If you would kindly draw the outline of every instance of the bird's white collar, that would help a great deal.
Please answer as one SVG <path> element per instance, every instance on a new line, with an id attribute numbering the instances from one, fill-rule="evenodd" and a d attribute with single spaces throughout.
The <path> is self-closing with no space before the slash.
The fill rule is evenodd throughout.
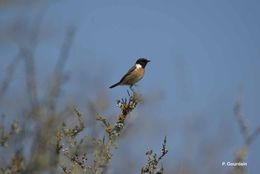
<path id="1" fill-rule="evenodd" d="M 135 65 L 136 69 L 142 68 L 142 65 L 138 64 Z"/>

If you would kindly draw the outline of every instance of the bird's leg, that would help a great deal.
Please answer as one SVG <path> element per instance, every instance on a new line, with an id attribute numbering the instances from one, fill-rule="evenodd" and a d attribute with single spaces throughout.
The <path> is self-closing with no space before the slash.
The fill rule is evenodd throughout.
<path id="1" fill-rule="evenodd" d="M 131 86 L 129 87 L 132 92 L 135 93 L 133 89 L 133 85 L 129 85 Z"/>

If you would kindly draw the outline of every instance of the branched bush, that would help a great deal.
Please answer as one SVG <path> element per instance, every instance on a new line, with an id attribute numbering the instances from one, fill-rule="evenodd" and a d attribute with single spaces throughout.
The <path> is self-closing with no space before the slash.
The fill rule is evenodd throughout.
<path id="1" fill-rule="evenodd" d="M 160 169 L 158 166 L 159 163 L 162 159 L 168 152 L 167 145 L 166 146 L 167 140 L 165 136 L 162 146 L 161 153 L 159 157 L 157 157 L 158 155 L 150 149 L 146 152 L 147 158 L 148 158 L 147 163 L 146 165 L 142 167 L 141 172 L 141 174 L 149 173 L 150 174 L 162 174 L 164 171 L 163 165 L 161 165 Z"/>
<path id="2" fill-rule="evenodd" d="M 129 113 L 136 108 L 136 107 L 141 100 L 140 96 L 134 92 L 132 94 L 128 93 L 128 97 L 117 101 L 117 104 L 120 110 L 117 120 L 114 125 L 110 123 L 104 116 L 97 115 L 96 120 L 101 122 L 104 126 L 105 124 L 104 130 L 107 134 L 101 139 L 94 137 L 88 138 L 85 128 L 84 122 L 81 113 L 76 109 L 74 109 L 74 113 L 78 120 L 78 125 L 70 129 L 65 123 L 62 124 L 62 128 L 58 131 L 56 136 L 57 138 L 56 150 L 57 154 L 66 158 L 66 163 L 64 160 L 61 166 L 63 172 L 67 174 L 82 173 L 88 173 L 99 174 L 104 173 L 108 170 L 109 163 L 112 157 L 113 150 L 117 147 L 117 140 L 124 129 L 126 123 L 126 119 Z M 168 151 L 166 145 L 166 136 L 162 148 L 162 153 L 157 159 L 157 155 L 150 149 L 146 154 L 148 157 L 148 164 L 144 167 L 142 169 L 143 172 L 154 173 L 154 171 L 157 171 L 157 166 L 160 160 L 165 156 Z M 84 138 L 77 138 L 81 133 L 85 135 L 80 136 Z M 158 172 L 163 173 L 163 167 Z"/>

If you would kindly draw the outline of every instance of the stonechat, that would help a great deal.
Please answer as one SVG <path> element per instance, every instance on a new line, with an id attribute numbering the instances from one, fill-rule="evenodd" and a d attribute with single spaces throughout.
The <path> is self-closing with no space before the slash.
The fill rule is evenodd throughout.
<path id="1" fill-rule="evenodd" d="M 148 62 L 150 62 L 151 61 L 144 58 L 139 58 L 136 62 L 134 66 L 131 68 L 129 70 L 121 79 L 119 82 L 109 87 L 112 88 L 113 88 L 119 85 L 129 85 L 131 90 L 133 85 L 134 85 L 143 78 L 145 70 L 145 68 Z"/>

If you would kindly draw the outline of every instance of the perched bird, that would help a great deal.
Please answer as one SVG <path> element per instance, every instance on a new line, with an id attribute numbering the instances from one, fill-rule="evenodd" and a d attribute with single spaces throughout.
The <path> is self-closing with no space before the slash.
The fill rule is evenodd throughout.
<path id="1" fill-rule="evenodd" d="M 139 58 L 136 62 L 134 66 L 131 68 L 129 70 L 121 79 L 119 82 L 109 87 L 112 88 L 113 88 L 119 85 L 129 85 L 131 90 L 132 90 L 132 86 L 143 78 L 144 74 L 145 68 L 148 62 L 150 62 L 151 61 L 144 58 Z"/>

